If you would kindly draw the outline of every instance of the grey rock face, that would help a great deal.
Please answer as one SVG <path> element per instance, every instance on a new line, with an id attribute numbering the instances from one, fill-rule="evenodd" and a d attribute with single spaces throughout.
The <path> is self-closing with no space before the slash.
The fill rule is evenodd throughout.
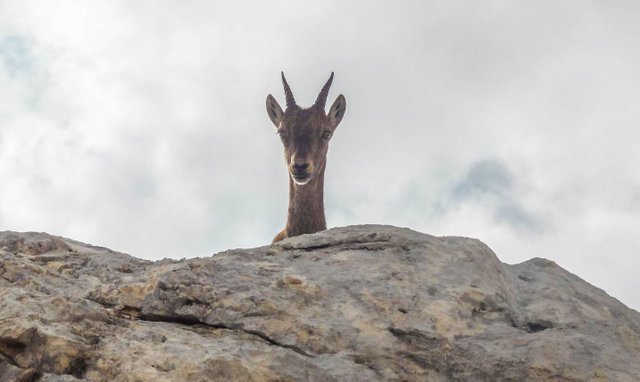
<path id="1" fill-rule="evenodd" d="M 538 258 L 514 266 L 501 263 L 489 248 L 478 240 L 455 237 L 436 237 L 390 226 L 351 226 L 288 239 L 271 246 L 223 252 L 209 258 L 152 262 L 47 234 L 0 232 L 0 381 L 375 381 L 640 381 L 640 314 L 550 261 Z"/>

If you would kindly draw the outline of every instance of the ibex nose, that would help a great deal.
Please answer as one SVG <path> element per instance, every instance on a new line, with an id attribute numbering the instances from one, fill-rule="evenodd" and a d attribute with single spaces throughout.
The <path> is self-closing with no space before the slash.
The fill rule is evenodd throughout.
<path id="1" fill-rule="evenodd" d="M 299 173 L 304 172 L 308 167 L 308 163 L 295 163 L 294 162 L 293 167 L 294 172 Z"/>

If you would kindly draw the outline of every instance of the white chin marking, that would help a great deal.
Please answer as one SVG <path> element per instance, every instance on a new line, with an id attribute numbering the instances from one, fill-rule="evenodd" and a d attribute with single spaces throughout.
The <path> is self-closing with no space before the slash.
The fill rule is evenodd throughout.
<path id="1" fill-rule="evenodd" d="M 292 179 L 296 185 L 305 185 L 310 181 L 311 177 L 309 177 L 303 180 L 299 180 L 292 176 L 291 177 Z"/>

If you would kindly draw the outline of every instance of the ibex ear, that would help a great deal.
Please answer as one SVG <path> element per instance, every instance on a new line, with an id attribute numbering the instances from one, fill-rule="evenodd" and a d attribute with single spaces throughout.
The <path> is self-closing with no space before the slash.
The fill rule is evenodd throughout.
<path id="1" fill-rule="evenodd" d="M 279 127 L 283 117 L 284 113 L 282 109 L 278 103 L 273 96 L 269 94 L 266 99 L 266 107 L 268 115 L 271 120 L 276 127 Z"/>
<path id="2" fill-rule="evenodd" d="M 330 121 L 331 125 L 335 128 L 339 124 L 343 117 L 346 110 L 346 100 L 343 95 L 339 95 L 332 105 L 327 115 Z"/>

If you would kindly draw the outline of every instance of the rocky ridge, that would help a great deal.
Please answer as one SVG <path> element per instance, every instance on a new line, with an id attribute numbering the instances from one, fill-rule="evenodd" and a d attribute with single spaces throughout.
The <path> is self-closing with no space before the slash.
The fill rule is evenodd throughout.
<path id="1" fill-rule="evenodd" d="M 150 262 L 105 249 L 42 233 L 0 232 L 0 381 L 316 381 L 640 381 L 640 314 L 548 260 L 537 258 L 515 265 L 503 264 L 482 241 L 458 237 L 436 237 L 397 227 L 368 225 L 344 227 L 288 239 L 275 245 L 222 252 L 212 257 Z"/>

